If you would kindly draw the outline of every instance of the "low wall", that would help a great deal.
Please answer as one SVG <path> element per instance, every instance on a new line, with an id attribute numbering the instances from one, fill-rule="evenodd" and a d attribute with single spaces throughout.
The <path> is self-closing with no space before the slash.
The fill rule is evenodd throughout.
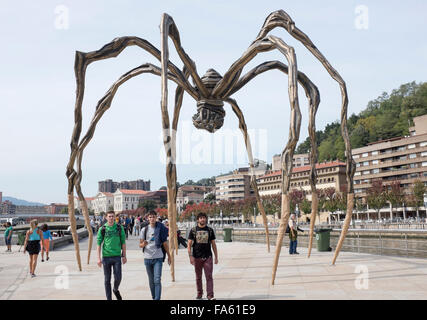
<path id="1" fill-rule="evenodd" d="M 72 235 L 65 235 L 61 237 L 56 237 L 51 240 L 50 243 L 50 250 L 53 250 L 52 251 L 56 248 L 58 248 L 68 244 L 73 243 Z M 84 228 L 79 228 L 81 229 L 77 229 L 77 233 L 79 240 L 88 237 L 88 231 Z M 12 245 L 18 245 L 18 236 L 16 232 L 12 235 Z M 0 240 L 0 244 L 5 247 L 5 240 L 3 234 Z"/>
<path id="2" fill-rule="evenodd" d="M 349 229 L 348 233 L 344 242 L 342 249 L 344 251 L 406 257 L 427 258 L 427 230 L 414 230 L 410 229 L 404 230 L 395 230 Z M 264 243 L 266 240 L 264 228 L 234 228 L 232 234 L 232 241 Z M 303 229 L 306 232 L 298 232 L 298 246 L 308 247 L 308 240 L 309 230 Z M 340 229 L 333 229 L 330 234 L 330 247 L 335 250 L 341 231 Z M 269 228 L 270 245 L 276 245 L 278 228 Z M 217 227 L 216 232 L 217 239 L 223 240 L 223 230 Z M 289 248 L 289 234 L 285 234 L 282 245 Z M 313 250 L 317 249 L 316 235 L 313 236 Z"/>

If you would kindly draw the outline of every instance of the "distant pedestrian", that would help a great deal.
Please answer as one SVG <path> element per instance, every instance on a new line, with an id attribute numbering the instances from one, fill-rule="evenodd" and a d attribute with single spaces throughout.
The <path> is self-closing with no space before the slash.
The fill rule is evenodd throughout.
<path id="1" fill-rule="evenodd" d="M 43 239 L 43 235 L 42 231 L 37 227 L 39 222 L 35 219 L 30 221 L 30 230 L 27 231 L 25 240 L 24 245 L 24 255 L 26 251 L 28 251 L 30 259 L 29 263 L 30 267 L 30 271 L 31 277 L 35 277 L 35 271 L 37 264 L 37 258 L 41 248 L 40 243 Z"/>
<path id="2" fill-rule="evenodd" d="M 152 209 L 148 214 L 149 224 L 142 229 L 140 235 L 140 246 L 143 250 L 144 256 L 144 262 L 148 277 L 151 294 L 153 300 L 160 300 L 161 296 L 161 281 L 162 267 L 167 254 L 168 262 L 170 266 L 171 260 L 167 238 L 168 234 L 167 228 L 160 222 L 156 221 L 157 213 Z"/>
<path id="3" fill-rule="evenodd" d="M 201 300 L 203 296 L 202 272 L 204 271 L 206 279 L 206 288 L 208 300 L 215 300 L 214 295 L 213 276 L 212 278 L 213 268 L 213 261 L 211 248 L 213 249 L 215 256 L 214 264 L 218 264 L 218 254 L 215 241 L 216 237 L 213 229 L 207 226 L 207 214 L 200 212 L 197 216 L 197 226 L 191 229 L 188 239 L 188 251 L 190 263 L 195 266 L 197 294 L 196 299 Z"/>
<path id="4" fill-rule="evenodd" d="M 92 217 L 90 220 L 90 226 L 92 229 L 92 233 L 95 233 L 95 229 L 96 225 L 94 218 Z"/>
<path id="5" fill-rule="evenodd" d="M 288 225 L 289 227 L 289 235 L 290 241 L 289 250 L 289 254 L 300 254 L 296 251 L 297 249 L 297 243 L 298 231 L 302 231 L 303 232 L 304 231 L 297 226 L 296 216 L 293 212 L 290 217 Z"/>
<path id="6" fill-rule="evenodd" d="M 139 216 L 135 219 L 134 230 L 134 234 L 135 236 L 139 236 L 140 232 L 141 221 Z"/>
<path id="7" fill-rule="evenodd" d="M 5 239 L 5 243 L 7 247 L 6 252 L 11 252 L 11 243 L 13 231 L 13 228 L 10 222 L 7 222 L 5 225 L 6 229 L 4 235 Z"/>
<path id="8" fill-rule="evenodd" d="M 50 240 L 53 240 L 52 236 L 47 224 L 43 224 L 41 230 L 42 228 L 43 236 L 43 240 L 41 252 L 42 257 L 41 261 L 44 262 L 44 253 L 46 250 L 46 261 L 50 260 L 49 259 Z"/>
<path id="9" fill-rule="evenodd" d="M 114 281 L 113 292 L 118 300 L 122 300 L 119 290 L 119 286 L 122 278 L 122 263 L 126 264 L 127 260 L 126 255 L 125 233 L 123 227 L 115 221 L 114 211 L 107 212 L 107 223 L 102 226 L 98 231 L 97 240 L 98 266 L 103 265 L 104 275 L 104 283 L 107 300 L 112 300 L 111 283 L 111 270 L 113 267 Z M 102 247 L 102 260 L 101 257 L 101 245 Z"/>
<path id="10" fill-rule="evenodd" d="M 135 223 L 135 218 L 133 215 L 130 219 L 130 224 L 129 231 L 130 235 L 132 235 Z"/>
<path id="11" fill-rule="evenodd" d="M 178 247 L 180 243 L 182 245 L 186 248 L 187 248 L 187 240 L 181 236 L 181 231 L 179 230 L 177 230 L 177 233 Z"/>

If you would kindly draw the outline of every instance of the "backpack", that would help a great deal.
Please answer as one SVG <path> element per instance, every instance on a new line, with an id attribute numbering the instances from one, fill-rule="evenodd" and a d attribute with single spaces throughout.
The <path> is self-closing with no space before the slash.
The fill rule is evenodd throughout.
<path id="1" fill-rule="evenodd" d="M 121 246 L 122 245 L 121 234 L 121 225 L 117 224 L 116 225 L 117 231 L 119 236 L 120 242 Z M 104 240 L 105 236 L 106 228 L 106 224 L 104 224 L 101 229 L 101 234 Z"/>
<path id="2" fill-rule="evenodd" d="M 147 230 L 148 232 L 148 227 L 149 223 L 147 223 L 147 224 L 144 228 L 143 239 L 146 240 Z M 161 244 L 161 247 L 163 255 L 163 262 L 165 261 L 166 255 L 166 251 L 163 246 L 163 244 Z M 145 250 L 145 246 L 143 249 L 143 253 Z"/>

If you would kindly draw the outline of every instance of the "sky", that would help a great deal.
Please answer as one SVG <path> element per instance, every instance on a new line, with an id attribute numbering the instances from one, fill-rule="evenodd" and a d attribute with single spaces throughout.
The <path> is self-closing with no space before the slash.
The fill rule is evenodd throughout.
<path id="1" fill-rule="evenodd" d="M 424 82 L 427 69 L 427 18 L 427 2 L 418 0 L 400 1 L 385 0 L 369 1 L 249 1 L 238 0 L 216 1 L 187 0 L 179 1 L 10 1 L 0 0 L 0 35 L 2 40 L 0 54 L 0 190 L 4 195 L 42 203 L 65 203 L 67 198 L 67 181 L 65 173 L 70 154 L 70 141 L 74 123 L 75 90 L 74 61 L 75 51 L 87 52 L 97 50 L 115 38 L 122 36 L 136 36 L 147 40 L 160 49 L 159 23 L 163 12 L 172 16 L 179 31 L 183 48 L 195 63 L 200 77 L 211 67 L 222 75 L 246 50 L 255 38 L 268 14 L 282 8 L 292 17 L 297 27 L 307 34 L 346 82 L 349 96 L 348 116 L 364 109 L 369 101 L 408 82 Z M 142 179 L 151 181 L 152 191 L 166 185 L 164 150 L 162 143 L 160 101 L 161 97 L 160 78 L 153 75 L 141 75 L 130 80 L 120 87 L 110 108 L 99 122 L 94 137 L 84 151 L 82 190 L 87 197 L 96 195 L 99 181 L 109 178 L 118 181 Z M 196 111 L 196 100 L 185 94 L 178 130 L 177 171 L 179 183 L 214 176 L 247 165 L 248 161 L 236 118 L 229 105 L 225 105 L 226 116 L 223 127 L 213 135 L 194 128 L 191 118 Z M 270 71 L 255 78 L 233 96 L 243 111 L 251 136 L 255 157 L 271 163 L 273 155 L 281 153 L 288 139 L 290 114 L 287 76 L 277 71 Z M 129 47 L 119 57 L 96 62 L 87 67 L 86 88 L 83 106 L 83 136 L 87 129 L 98 101 L 115 81 L 127 71 L 147 62 L 159 65 L 156 59 L 138 47 Z M 281 28 L 270 32 L 295 48 L 298 68 L 319 87 L 321 98 L 316 124 L 318 130 L 340 117 L 341 99 L 339 87 L 322 66 L 301 44 Z M 285 57 L 277 51 L 259 54 L 245 66 L 243 74 L 265 61 L 278 60 L 286 63 Z M 302 121 L 300 143 L 308 136 L 307 102 L 303 89 L 298 87 Z M 179 67 L 183 65 L 169 40 L 170 60 Z M 171 82 L 169 86 L 169 114 L 173 113 L 175 85 Z"/>

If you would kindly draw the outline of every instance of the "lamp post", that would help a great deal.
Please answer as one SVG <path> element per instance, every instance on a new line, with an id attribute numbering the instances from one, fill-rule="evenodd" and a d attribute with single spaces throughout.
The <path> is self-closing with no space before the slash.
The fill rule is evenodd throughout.
<path id="1" fill-rule="evenodd" d="M 254 227 L 256 227 L 256 207 L 254 207 Z"/>
<path id="2" fill-rule="evenodd" d="M 223 227 L 223 217 L 222 208 L 220 212 L 221 223 L 221 227 Z"/>

